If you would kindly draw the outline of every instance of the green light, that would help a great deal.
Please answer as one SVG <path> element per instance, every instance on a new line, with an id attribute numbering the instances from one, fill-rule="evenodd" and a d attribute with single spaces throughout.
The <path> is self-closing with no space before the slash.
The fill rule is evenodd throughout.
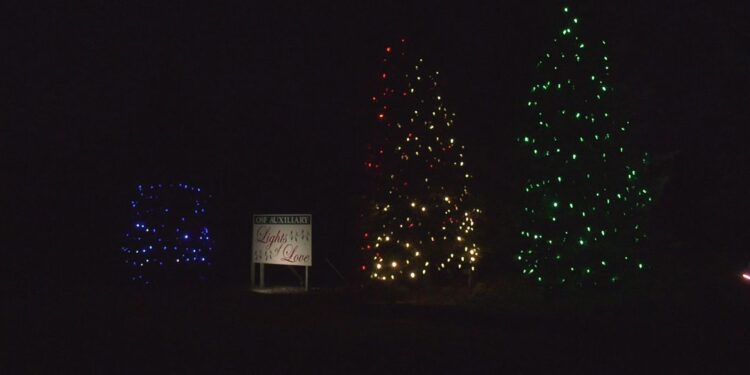
<path id="1" fill-rule="evenodd" d="M 621 129 L 624 133 L 628 124 L 607 112 L 612 107 L 609 102 L 610 82 L 608 60 L 595 44 L 585 56 L 581 49 L 589 48 L 584 42 L 604 42 L 599 39 L 585 41 L 578 36 L 578 18 L 563 17 L 569 23 L 552 31 L 555 49 L 546 54 L 551 69 L 546 68 L 547 60 L 542 59 L 544 72 L 550 75 L 536 77 L 534 96 L 544 90 L 557 93 L 552 100 L 540 100 L 532 95 L 529 104 L 534 121 L 528 124 L 535 129 L 544 128 L 544 132 L 528 132 L 534 136 L 516 136 L 519 143 L 543 147 L 526 156 L 537 162 L 549 161 L 532 182 L 520 187 L 538 195 L 536 204 L 531 206 L 524 213 L 534 225 L 533 256 L 530 249 L 524 249 L 519 257 L 527 268 L 523 272 L 534 274 L 533 278 L 544 283 L 561 285 L 561 280 L 602 286 L 608 280 L 613 283 L 622 281 L 621 268 L 635 265 L 646 273 L 644 263 L 621 262 L 628 249 L 616 246 L 621 238 L 631 244 L 645 238 L 640 230 L 633 231 L 632 219 L 636 217 L 636 211 L 649 206 L 647 191 L 634 182 L 647 175 L 647 170 L 633 170 L 623 158 L 624 150 L 616 134 L 608 133 L 609 129 Z M 564 210 L 558 220 L 556 211 L 544 221 L 544 214 L 549 215 L 549 208 Z M 549 269 L 561 271 L 567 267 L 571 273 L 564 278 Z M 565 129 L 561 125 L 580 125 L 586 122 L 592 125 Z M 567 44 L 557 31 L 572 39 Z M 567 176 L 566 185 L 562 187 L 563 175 Z M 566 201 L 570 211 L 561 209 Z M 560 151 L 565 146 L 568 159 Z M 595 234 L 591 223 L 600 229 Z M 564 13 L 570 13 L 568 6 L 563 7 Z M 584 157 L 578 162 L 578 152 Z M 626 179 L 622 179 L 622 171 L 626 172 Z M 592 84 L 585 84 L 587 76 Z M 571 34 L 575 26 L 576 36 Z M 570 65 L 571 60 L 580 63 Z M 562 263 L 563 253 L 567 259 Z M 583 61 L 584 56 L 592 61 Z"/>

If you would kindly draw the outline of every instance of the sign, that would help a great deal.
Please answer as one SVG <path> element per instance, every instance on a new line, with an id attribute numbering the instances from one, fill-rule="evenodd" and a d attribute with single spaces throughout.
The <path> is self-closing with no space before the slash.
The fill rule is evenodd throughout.
<path id="1" fill-rule="evenodd" d="M 253 226 L 252 257 L 254 263 L 299 266 L 312 266 L 312 219 L 311 215 L 253 215 Z"/>

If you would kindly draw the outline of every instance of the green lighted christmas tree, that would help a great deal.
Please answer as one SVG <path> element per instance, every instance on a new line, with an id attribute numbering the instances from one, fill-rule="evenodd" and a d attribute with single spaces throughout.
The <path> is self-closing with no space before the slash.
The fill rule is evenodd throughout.
<path id="1" fill-rule="evenodd" d="M 650 193 L 643 183 L 641 172 L 646 163 L 646 156 L 627 147 L 628 123 L 618 120 L 611 112 L 613 105 L 612 88 L 609 84 L 610 68 L 604 41 L 593 43 L 579 37 L 580 20 L 572 15 L 569 7 L 563 7 L 564 24 L 550 49 L 537 63 L 537 81 L 532 85 L 528 107 L 533 121 L 518 140 L 530 160 L 525 183 L 521 232 L 522 246 L 517 258 L 524 274 L 545 285 L 575 284 L 580 285 L 597 285 L 615 283 L 626 275 L 645 267 L 637 257 L 638 249 L 645 237 L 641 220 L 644 210 L 651 201 Z"/>
<path id="2" fill-rule="evenodd" d="M 381 91 L 371 98 L 375 108 L 374 115 L 373 143 L 368 146 L 368 156 L 365 165 L 369 179 L 369 191 L 364 217 L 363 245 L 366 261 L 360 268 L 373 279 L 388 282 L 403 280 L 410 282 L 429 279 L 447 280 L 449 275 L 458 275 L 473 271 L 479 255 L 479 249 L 472 239 L 475 217 L 479 210 L 469 207 L 469 191 L 467 185 L 472 176 L 467 170 L 464 160 L 464 148 L 453 138 L 454 115 L 448 111 L 439 92 L 437 82 L 438 72 L 428 70 L 421 58 L 413 58 L 404 39 L 395 46 L 386 48 L 380 75 Z"/>

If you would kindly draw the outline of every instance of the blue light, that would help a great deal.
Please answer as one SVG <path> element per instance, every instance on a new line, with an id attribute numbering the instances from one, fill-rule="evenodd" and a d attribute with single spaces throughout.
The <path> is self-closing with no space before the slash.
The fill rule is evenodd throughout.
<path id="1" fill-rule="evenodd" d="M 210 237 L 205 215 L 197 215 L 206 212 L 205 208 L 209 203 L 202 189 L 182 183 L 171 184 L 137 185 L 135 199 L 129 201 L 134 225 L 124 236 L 125 244 L 119 248 L 125 263 L 132 267 L 131 280 L 143 283 L 161 280 L 176 274 L 204 279 L 206 269 L 211 263 L 207 261 L 213 248 L 213 243 Z M 185 216 L 191 209 L 196 215 Z M 148 195 L 143 193 L 144 186 L 149 189 Z M 155 247 L 162 250 L 154 253 Z M 196 264 L 188 267 L 185 263 Z"/>

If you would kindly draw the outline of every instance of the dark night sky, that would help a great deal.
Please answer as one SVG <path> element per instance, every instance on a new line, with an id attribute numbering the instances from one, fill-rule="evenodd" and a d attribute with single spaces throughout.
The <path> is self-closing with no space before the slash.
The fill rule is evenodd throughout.
<path id="1" fill-rule="evenodd" d="M 249 215 L 262 212 L 312 212 L 316 219 L 316 251 L 346 269 L 356 255 L 355 223 L 366 129 L 372 125 L 369 98 L 375 90 L 381 52 L 385 46 L 404 35 L 422 52 L 426 61 L 441 72 L 442 93 L 456 115 L 459 137 L 467 146 L 467 157 L 477 176 L 474 189 L 487 204 L 488 225 L 498 236 L 490 247 L 501 253 L 513 234 L 513 202 L 518 192 L 520 168 L 513 140 L 523 126 L 526 96 L 537 57 L 544 53 L 558 27 L 559 6 L 553 1 L 486 1 L 471 5 L 393 2 L 349 3 L 316 2 L 215 5 L 135 6 L 129 1 L 117 5 L 31 6 L 19 1 L 6 6 L 5 54 L 11 57 L 3 71 L 3 87 L 10 90 L 1 108 L 2 205 L 12 236 L 1 240 L 11 270 L 2 274 L 29 280 L 87 280 L 111 273 L 129 213 L 128 203 L 136 183 L 183 181 L 198 183 L 212 191 L 222 266 L 229 278 L 242 279 L 248 265 Z M 741 241 L 749 239 L 738 214 L 747 211 L 748 152 L 740 135 L 748 123 L 750 40 L 747 9 L 729 2 L 665 1 L 576 2 L 585 38 L 606 38 L 611 46 L 614 85 L 621 100 L 621 115 L 630 119 L 643 144 L 657 156 L 678 152 L 669 165 L 670 178 L 656 212 L 662 229 L 697 253 L 720 251 L 750 255 Z"/>

